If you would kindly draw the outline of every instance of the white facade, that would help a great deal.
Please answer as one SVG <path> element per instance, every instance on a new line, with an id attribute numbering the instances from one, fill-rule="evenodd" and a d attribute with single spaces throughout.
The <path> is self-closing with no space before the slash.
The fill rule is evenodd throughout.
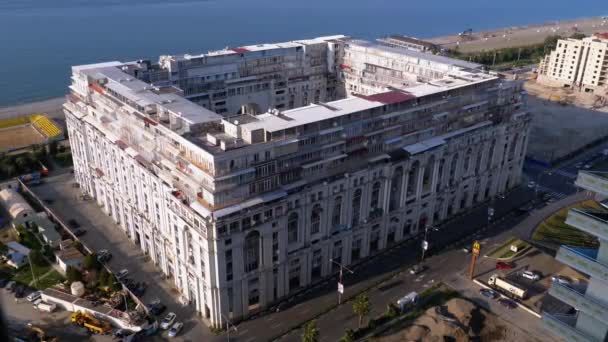
<path id="1" fill-rule="evenodd" d="M 77 181 L 175 284 L 184 297 L 211 324 L 221 324 L 221 314 L 238 320 L 270 305 L 336 271 L 329 259 L 348 265 L 417 233 L 427 225 L 436 223 L 519 184 L 528 139 L 529 119 L 520 83 L 506 82 L 483 72 L 479 65 L 335 36 L 295 42 L 259 45 L 219 51 L 197 56 L 161 56 L 160 64 L 112 62 L 73 68 L 71 94 L 65 108 Z M 204 89 L 214 89 L 206 103 Z M 206 78 L 214 69 L 220 77 Z M 256 85 L 270 81 L 256 93 Z M 264 72 L 247 68 L 261 65 Z"/>
<path id="2" fill-rule="evenodd" d="M 607 76 L 608 70 L 608 36 L 604 35 L 596 35 L 596 36 L 584 38 L 580 40 L 570 38 L 558 40 L 556 48 L 541 61 L 539 68 L 539 72 L 538 81 L 545 84 L 566 87 L 572 87 L 587 92 L 594 92 L 605 95 L 608 90 Z"/>

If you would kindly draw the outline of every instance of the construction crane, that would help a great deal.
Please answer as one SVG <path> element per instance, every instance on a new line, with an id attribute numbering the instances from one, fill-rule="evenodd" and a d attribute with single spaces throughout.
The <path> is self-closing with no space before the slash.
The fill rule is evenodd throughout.
<path id="1" fill-rule="evenodd" d="M 47 335 L 43 329 L 39 327 L 34 325 L 31 322 L 27 324 L 27 325 L 31 332 L 30 335 L 30 339 L 32 339 L 36 338 L 41 342 L 59 342 L 58 338 L 53 336 Z"/>

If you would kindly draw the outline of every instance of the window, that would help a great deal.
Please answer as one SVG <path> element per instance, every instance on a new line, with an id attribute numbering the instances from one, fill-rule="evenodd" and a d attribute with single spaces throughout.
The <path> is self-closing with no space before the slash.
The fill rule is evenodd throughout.
<path id="1" fill-rule="evenodd" d="M 288 227 L 288 244 L 296 243 L 298 240 L 298 214 L 296 213 L 291 213 L 288 218 L 287 229 Z"/>
<path id="2" fill-rule="evenodd" d="M 311 234 L 315 234 L 319 233 L 320 229 L 321 219 L 321 215 L 322 209 L 320 205 L 316 204 L 313 208 L 311 212 Z"/>
<path id="3" fill-rule="evenodd" d="M 352 220 L 351 224 L 353 227 L 358 225 L 360 220 L 361 208 L 361 201 L 362 193 L 361 189 L 356 189 L 358 190 L 355 190 L 352 202 L 352 207 L 353 211 L 352 216 Z"/>
<path id="4" fill-rule="evenodd" d="M 341 218 L 342 202 L 342 198 L 343 197 L 339 196 L 334 199 L 334 205 L 332 213 L 332 229 L 333 229 L 341 223 Z"/>
<path id="5" fill-rule="evenodd" d="M 244 254 L 245 272 L 249 272 L 257 269 L 259 264 L 259 255 L 260 257 L 259 248 L 259 243 L 260 235 L 258 231 L 253 231 L 249 233 L 245 239 L 244 248 Z"/>
<path id="6" fill-rule="evenodd" d="M 393 176 L 391 179 L 391 183 L 389 203 L 389 211 L 394 211 L 400 207 L 401 193 L 402 184 L 403 178 L 403 167 L 398 167 L 394 172 Z"/>
<path id="7" fill-rule="evenodd" d="M 373 186 L 371 198 L 370 208 L 374 209 L 379 207 L 379 199 L 380 195 L 381 183 L 379 182 L 375 182 Z"/>

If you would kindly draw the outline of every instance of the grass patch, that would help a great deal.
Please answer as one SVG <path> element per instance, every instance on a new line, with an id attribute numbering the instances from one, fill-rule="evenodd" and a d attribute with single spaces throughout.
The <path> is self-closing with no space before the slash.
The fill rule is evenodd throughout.
<path id="1" fill-rule="evenodd" d="M 18 229 L 19 233 L 20 240 L 19 243 L 31 249 L 40 250 L 42 247 L 39 241 L 36 236 L 32 232 L 27 230 L 24 228 L 22 229 Z"/>
<path id="2" fill-rule="evenodd" d="M 486 255 L 491 258 L 502 259 L 506 259 L 514 257 L 517 254 L 521 253 L 529 248 L 529 244 L 524 241 L 514 237 L 511 237 L 501 245 L 496 248 Z M 514 252 L 510 249 L 512 245 L 517 246 L 519 252 Z"/>
<path id="3" fill-rule="evenodd" d="M 597 248 L 599 245 L 597 238 L 587 233 L 570 226 L 565 223 L 569 209 L 573 208 L 588 209 L 601 209 L 598 203 L 592 200 L 588 200 L 569 207 L 563 208 L 540 223 L 532 236 L 533 240 L 553 243 L 561 245 L 567 245 L 593 248 Z"/>
<path id="4" fill-rule="evenodd" d="M 497 258 L 499 257 L 509 249 L 511 244 L 518 240 L 516 237 L 512 237 L 507 240 L 501 245 L 497 247 L 487 254 L 488 257 Z"/>
<path id="5" fill-rule="evenodd" d="M 62 282 L 66 279 L 58 272 L 54 270 L 52 272 L 42 279 L 38 280 L 35 285 L 34 287 L 39 290 L 43 290 L 50 287 Z"/>
<path id="6" fill-rule="evenodd" d="M 23 284 L 28 285 L 33 280 L 32 275 L 32 271 L 30 268 L 29 264 L 28 264 L 21 267 L 13 277 L 12 280 Z M 45 274 L 51 270 L 51 266 L 48 264 L 40 266 L 33 266 L 33 271 L 34 275 L 38 278 Z"/>

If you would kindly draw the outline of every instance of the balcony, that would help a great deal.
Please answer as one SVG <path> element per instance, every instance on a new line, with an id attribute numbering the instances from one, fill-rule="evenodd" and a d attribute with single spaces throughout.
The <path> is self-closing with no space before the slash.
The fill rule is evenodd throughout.
<path id="1" fill-rule="evenodd" d="M 604 240 L 608 240 L 608 212 L 601 210 L 586 210 L 577 208 L 569 209 L 569 211 L 567 219 L 565 223 L 571 226 Z"/>
<path id="2" fill-rule="evenodd" d="M 573 326 L 576 321 L 576 316 L 556 315 L 552 315 L 544 312 L 542 318 L 544 328 L 556 336 L 561 337 L 564 341 L 583 342 L 598 342 L 600 341 L 578 330 Z"/>
<path id="3" fill-rule="evenodd" d="M 578 176 L 575 182 L 575 185 L 584 189 L 598 193 L 605 196 L 608 196 L 608 177 L 607 179 L 608 173 L 605 172 L 579 171 Z"/>
<path id="4" fill-rule="evenodd" d="M 580 311 L 582 311 L 590 315 L 608 325 L 608 306 L 575 290 L 572 288 L 555 282 L 549 290 L 549 294 Z"/>
<path id="5" fill-rule="evenodd" d="M 555 259 L 561 262 L 594 278 L 597 278 L 605 282 L 608 282 L 608 265 L 601 263 L 596 260 L 597 250 L 580 248 L 573 248 L 565 246 L 561 246 L 558 252 Z"/>

